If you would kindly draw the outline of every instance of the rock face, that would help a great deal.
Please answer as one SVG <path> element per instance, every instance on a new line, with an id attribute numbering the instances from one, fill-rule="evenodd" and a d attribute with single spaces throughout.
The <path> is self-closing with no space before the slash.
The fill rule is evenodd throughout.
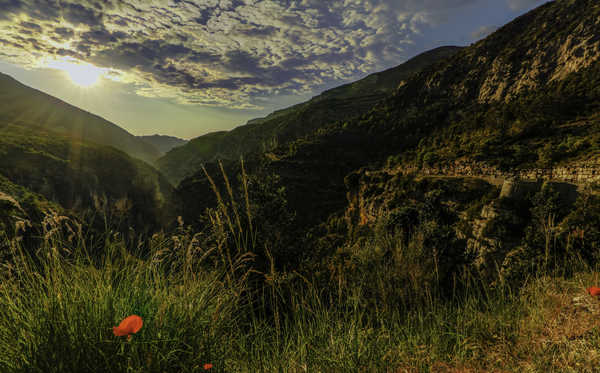
<path id="1" fill-rule="evenodd" d="M 424 84 L 430 91 L 442 88 L 456 96 L 462 96 L 469 100 L 474 99 L 481 103 L 508 102 L 523 92 L 540 89 L 550 82 L 563 80 L 572 72 L 580 71 L 596 63 L 600 57 L 600 39 L 597 32 L 599 22 L 597 16 L 600 6 L 596 0 L 560 0 L 553 2 L 549 2 L 511 22 L 458 55 L 468 67 L 456 74 L 456 69 L 449 66 L 455 73 L 454 77 L 443 70 L 432 76 Z M 514 34 L 521 37 L 513 39 Z"/>
<path id="2" fill-rule="evenodd" d="M 471 254 L 474 258 L 474 264 L 480 271 L 484 270 L 489 273 L 494 271 L 496 263 L 502 263 L 504 256 L 518 243 L 506 236 L 498 237 L 496 232 L 490 232 L 492 226 L 495 221 L 499 221 L 508 222 L 513 225 L 517 225 L 522 222 L 517 218 L 512 210 L 506 208 L 496 200 L 483 207 L 478 218 L 474 219 L 471 223 L 472 229 L 472 237 L 467 240 L 467 252 Z"/>
<path id="3" fill-rule="evenodd" d="M 509 198 L 518 200 L 522 200 L 526 198 L 528 194 L 534 193 L 538 191 L 540 187 L 540 182 L 523 181 L 518 179 L 509 178 L 504 181 L 501 189 L 499 198 Z"/>
<path id="4" fill-rule="evenodd" d="M 548 182 L 519 180 L 514 179 L 506 179 L 502 185 L 499 197 L 483 207 L 478 218 L 474 219 L 472 223 L 472 237 L 467 240 L 468 250 L 475 258 L 475 265 L 480 269 L 493 272 L 509 266 L 512 256 L 518 255 L 520 249 L 518 246 L 520 242 L 518 234 L 528 222 L 523 217 L 524 210 L 528 204 L 529 198 L 541 190 L 544 185 L 550 186 L 552 190 L 557 192 L 560 200 L 569 206 L 574 203 L 578 195 L 577 185 L 569 183 L 548 181 Z M 512 235 L 497 229 L 498 225 L 511 227 Z"/>
<path id="5" fill-rule="evenodd" d="M 460 172 L 440 176 L 432 175 L 420 175 L 412 179 L 403 175 L 397 169 L 376 171 L 363 169 L 346 176 L 347 204 L 345 219 L 351 232 L 364 227 L 374 227 L 380 219 L 394 215 L 395 211 L 407 206 L 418 206 L 415 201 L 427 194 L 428 190 L 443 189 L 442 204 L 458 217 L 460 223 L 455 225 L 457 237 L 466 241 L 466 254 L 473 259 L 473 264 L 484 274 L 494 276 L 500 274 L 505 263 L 510 262 L 512 256 L 517 255 L 525 227 L 529 224 L 530 199 L 546 185 L 559 194 L 559 199 L 567 205 L 572 205 L 578 197 L 578 184 L 544 179 L 523 180 L 510 175 L 492 173 L 489 167 L 471 165 L 473 166 L 459 168 Z M 481 204 L 482 199 L 496 189 L 496 195 L 486 203 Z M 493 176 L 496 181 L 507 175 L 503 182 L 494 184 L 486 180 Z M 488 171 L 477 175 L 474 170 L 484 170 Z M 468 169 L 469 176 L 460 175 Z M 477 207 L 475 213 L 467 211 Z M 530 175 L 539 175 L 533 171 Z"/>
<path id="6" fill-rule="evenodd" d="M 550 180 L 559 181 L 576 184 L 584 184 L 596 182 L 600 182 L 600 159 L 590 161 L 572 165 L 547 168 L 537 168 L 507 171 L 481 163 L 465 161 L 458 161 L 450 163 L 424 167 L 408 166 L 400 167 L 394 171 L 405 175 L 413 173 L 422 175 L 435 176 L 433 175 L 456 177 L 466 177 L 466 176 L 483 178 L 495 184 L 500 185 L 506 180 L 512 179 L 521 180 Z"/>

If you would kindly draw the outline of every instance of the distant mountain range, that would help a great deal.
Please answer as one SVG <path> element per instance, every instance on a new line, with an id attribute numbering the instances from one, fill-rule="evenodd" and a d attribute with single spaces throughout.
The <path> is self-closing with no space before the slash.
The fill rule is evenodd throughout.
<path id="1" fill-rule="evenodd" d="M 461 47 L 441 47 L 421 54 L 398 66 L 379 73 L 372 74 L 359 81 L 328 90 L 306 102 L 274 112 L 266 117 L 250 120 L 247 124 L 231 130 L 208 134 L 191 140 L 186 145 L 173 149 L 157 161 L 159 169 L 175 184 L 198 169 L 202 163 L 222 159 L 238 160 L 240 156 L 254 152 L 264 152 L 286 144 L 336 121 L 345 120 L 367 111 L 379 101 L 395 90 L 405 80 L 415 73 L 432 64 L 457 53 Z"/>
<path id="2" fill-rule="evenodd" d="M 172 149 L 179 146 L 185 145 L 189 141 L 175 137 L 155 134 L 156 135 L 138 136 L 139 138 L 155 147 L 157 149 L 162 153 L 166 153 Z"/>
<path id="3" fill-rule="evenodd" d="M 54 97 L 24 85 L 7 75 L 0 73 L 0 119 L 0 123 L 10 123 L 25 127 L 43 128 L 55 132 L 60 133 L 78 141 L 92 142 L 97 144 L 112 146 L 146 162 L 152 163 L 161 156 L 161 152 L 152 145 L 140 139 L 118 126 L 100 117 L 80 109 Z"/>
<path id="4" fill-rule="evenodd" d="M 82 213 L 93 210 L 96 215 L 102 210 L 125 227 L 130 226 L 140 231 L 161 226 L 172 222 L 178 205 L 174 190 L 170 183 L 149 164 L 160 156 L 161 152 L 151 144 L 132 135 L 123 129 L 99 117 L 70 105 L 58 99 L 23 85 L 7 75 L 0 74 L 0 168 L 0 202 L 4 207 L 0 213 L 0 231 L 14 232 L 15 218 L 38 227 L 45 215 L 51 213 Z"/>

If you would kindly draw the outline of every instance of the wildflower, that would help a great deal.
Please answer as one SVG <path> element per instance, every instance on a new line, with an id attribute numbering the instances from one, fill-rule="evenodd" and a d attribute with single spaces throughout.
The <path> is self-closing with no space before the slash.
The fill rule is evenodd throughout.
<path id="1" fill-rule="evenodd" d="M 131 335 L 136 333 L 143 327 L 143 322 L 142 318 L 136 315 L 130 315 L 124 319 L 120 322 L 119 326 L 113 327 L 113 332 L 115 336 L 127 336 L 129 341 L 130 337 L 131 339 Z"/>
<path id="2" fill-rule="evenodd" d="M 204 370 L 211 370 L 209 369 L 213 368 L 213 364 L 209 363 L 207 363 L 203 365 Z"/>
<path id="3" fill-rule="evenodd" d="M 588 288 L 587 287 L 587 291 L 590 295 L 595 296 L 600 296 L 600 287 L 593 286 Z"/>

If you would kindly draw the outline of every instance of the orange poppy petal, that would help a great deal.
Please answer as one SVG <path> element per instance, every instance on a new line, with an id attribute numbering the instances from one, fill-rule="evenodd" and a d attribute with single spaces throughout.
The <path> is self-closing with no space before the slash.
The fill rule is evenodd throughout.
<path id="1" fill-rule="evenodd" d="M 207 363 L 203 365 L 204 370 L 211 370 L 209 369 L 213 368 L 213 364 Z"/>
<path id="2" fill-rule="evenodd" d="M 118 327 L 113 327 L 113 334 L 116 336 L 124 336 L 128 334 L 127 332 L 122 329 Z"/>
<path id="3" fill-rule="evenodd" d="M 142 328 L 143 322 L 142 318 L 136 315 L 130 315 L 121 321 L 118 327 L 113 327 L 113 333 L 117 336 L 123 336 L 136 333 Z"/>
<path id="4" fill-rule="evenodd" d="M 589 287 L 587 290 L 588 293 L 593 296 L 600 296 L 600 287 L 592 286 L 593 287 Z"/>

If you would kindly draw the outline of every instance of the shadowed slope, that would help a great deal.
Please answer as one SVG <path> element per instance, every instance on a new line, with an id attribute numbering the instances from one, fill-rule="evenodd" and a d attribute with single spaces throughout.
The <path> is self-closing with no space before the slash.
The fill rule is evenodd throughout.
<path id="1" fill-rule="evenodd" d="M 161 155 L 160 151 L 153 146 L 139 139 L 111 122 L 66 103 L 56 98 L 24 85 L 9 76 L 0 73 L 0 119 L 0 123 L 11 123 L 26 126 L 39 127 L 61 133 L 79 141 L 86 141 L 104 145 L 112 146 L 146 162 L 152 163 Z"/>
<path id="2" fill-rule="evenodd" d="M 157 162 L 160 169 L 173 183 L 177 183 L 184 177 L 198 170 L 203 162 L 225 159 L 236 160 L 241 156 L 253 152 L 263 152 L 288 143 L 319 129 L 336 120 L 346 120 L 367 111 L 375 104 L 397 88 L 399 84 L 423 68 L 452 55 L 461 49 L 460 47 L 441 47 L 421 54 L 398 66 L 369 76 L 361 80 L 326 91 L 306 102 L 275 112 L 264 118 L 253 119 L 246 124 L 230 131 L 213 133 L 193 139 L 187 144 L 168 153 Z"/>
<path id="3" fill-rule="evenodd" d="M 177 208 L 177 202 L 171 186 L 165 178 L 149 165 L 114 148 L 79 141 L 39 128 L 9 124 L 3 124 L 0 128 L 0 175 L 7 181 L 0 186 L 0 191 L 19 200 L 23 188 L 43 197 L 67 209 L 78 212 L 89 210 L 111 214 L 122 221 L 123 226 L 131 226 L 142 230 L 161 226 L 173 222 Z M 21 189 L 10 188 L 17 184 Z"/>

